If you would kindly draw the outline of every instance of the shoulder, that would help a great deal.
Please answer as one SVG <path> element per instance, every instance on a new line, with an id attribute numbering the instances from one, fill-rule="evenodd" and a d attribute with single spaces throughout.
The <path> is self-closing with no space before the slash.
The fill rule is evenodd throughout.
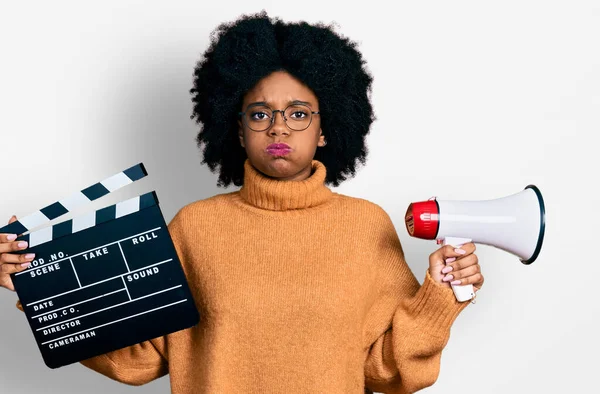
<path id="1" fill-rule="evenodd" d="M 376 221 L 389 221 L 391 220 L 390 216 L 382 206 L 367 199 L 356 197 L 336 193 L 337 198 L 339 203 L 350 212 L 355 215 L 357 214 L 361 214 Z"/>
<path id="2" fill-rule="evenodd" d="M 189 213 L 196 211 L 203 211 L 223 207 L 230 205 L 232 199 L 239 195 L 239 191 L 234 191 L 226 193 L 217 194 L 210 197 L 192 202 L 184 206 L 180 211 L 184 212 Z"/>
<path id="3" fill-rule="evenodd" d="M 344 212 L 340 218 L 340 222 L 346 223 L 349 228 L 358 228 L 362 233 L 365 240 L 374 244 L 381 244 L 382 240 L 388 241 L 397 239 L 398 229 L 402 227 L 397 227 L 392 219 L 391 215 L 380 205 L 372 201 L 362 198 L 343 195 L 338 195 L 340 211 Z M 403 226 L 404 221 L 404 217 L 395 217 L 402 222 L 397 222 L 398 226 Z"/>
<path id="4" fill-rule="evenodd" d="M 217 215 L 221 213 L 225 210 L 229 210 L 231 205 L 231 201 L 239 192 L 236 191 L 227 193 L 219 194 L 200 200 L 189 203 L 179 209 L 172 220 L 172 222 L 187 221 L 190 219 L 201 217 L 206 217 L 209 215 Z"/>

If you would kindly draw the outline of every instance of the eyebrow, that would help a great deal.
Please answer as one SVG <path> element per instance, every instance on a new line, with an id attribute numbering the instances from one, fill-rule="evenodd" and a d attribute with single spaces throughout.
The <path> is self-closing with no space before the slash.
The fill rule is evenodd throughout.
<path id="1" fill-rule="evenodd" d="M 298 100 L 291 100 L 293 101 L 289 101 L 287 105 L 302 104 L 307 105 L 312 108 L 312 104 L 310 102 Z M 261 105 L 270 106 L 267 102 L 263 101 L 258 101 L 260 102 L 253 102 L 249 104 L 248 104 L 247 108 L 252 106 Z"/>

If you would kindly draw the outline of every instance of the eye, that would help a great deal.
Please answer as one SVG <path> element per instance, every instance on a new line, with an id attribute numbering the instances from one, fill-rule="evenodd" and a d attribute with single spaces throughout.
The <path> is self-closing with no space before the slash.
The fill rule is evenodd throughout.
<path id="1" fill-rule="evenodd" d="M 306 112 L 302 110 L 293 110 L 295 111 L 291 113 L 290 116 L 293 119 L 303 119 L 308 116 L 307 112 Z"/>
<path id="2" fill-rule="evenodd" d="M 250 114 L 250 118 L 251 120 L 260 121 L 269 119 L 269 115 L 266 112 L 262 111 L 255 111 Z"/>

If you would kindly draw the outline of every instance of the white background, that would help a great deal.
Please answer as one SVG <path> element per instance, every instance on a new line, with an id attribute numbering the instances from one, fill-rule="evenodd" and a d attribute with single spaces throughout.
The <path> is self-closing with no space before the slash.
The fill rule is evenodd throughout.
<path id="1" fill-rule="evenodd" d="M 533 266 L 522 265 L 514 255 L 480 244 L 477 251 L 486 281 L 475 305 L 470 305 L 457 320 L 443 357 L 439 379 L 426 393 L 596 393 L 600 327 L 597 286 L 600 273 L 595 233 L 598 219 L 598 137 L 600 121 L 600 3 L 596 1 L 446 1 L 345 3 L 306 0 L 301 2 L 265 1 L 202 1 L 2 2 L 0 20 L 0 221 L 6 222 L 12 214 L 23 216 L 140 161 L 146 164 L 150 177 L 92 206 L 97 208 L 145 191 L 156 190 L 167 222 L 187 203 L 232 190 L 216 188 L 216 176 L 203 167 L 194 140 L 198 127 L 189 118 L 193 67 L 209 44 L 209 34 L 218 24 L 263 9 L 288 21 L 336 22 L 341 33 L 357 41 L 375 78 L 372 97 L 377 119 L 368 138 L 369 155 L 367 165 L 335 191 L 377 202 L 391 215 L 414 273 L 421 281 L 436 242 L 409 238 L 402 219 L 408 204 L 435 196 L 439 199 L 480 200 L 500 198 L 518 192 L 533 182 L 544 194 L 547 214 L 545 245 Z M 15 308 L 16 294 L 0 291 L 0 393 L 168 393 L 168 377 L 138 388 L 118 384 L 77 364 L 51 371 L 43 362 L 23 314 Z"/>

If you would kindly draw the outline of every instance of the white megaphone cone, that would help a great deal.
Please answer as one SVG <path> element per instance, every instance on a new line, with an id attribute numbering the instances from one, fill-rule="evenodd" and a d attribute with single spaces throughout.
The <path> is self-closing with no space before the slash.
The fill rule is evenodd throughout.
<path id="1" fill-rule="evenodd" d="M 545 207 L 541 191 L 534 185 L 528 185 L 523 191 L 503 198 L 481 201 L 464 201 L 438 200 L 434 197 L 427 201 L 411 203 L 407 210 L 405 218 L 406 228 L 411 236 L 424 239 L 436 239 L 438 244 L 451 245 L 458 247 L 469 242 L 480 243 L 496 247 L 519 257 L 520 261 L 525 264 L 532 264 L 539 255 L 543 241 L 545 229 Z M 452 286 L 456 299 L 461 302 L 471 300 L 475 295 L 472 285 Z"/>

